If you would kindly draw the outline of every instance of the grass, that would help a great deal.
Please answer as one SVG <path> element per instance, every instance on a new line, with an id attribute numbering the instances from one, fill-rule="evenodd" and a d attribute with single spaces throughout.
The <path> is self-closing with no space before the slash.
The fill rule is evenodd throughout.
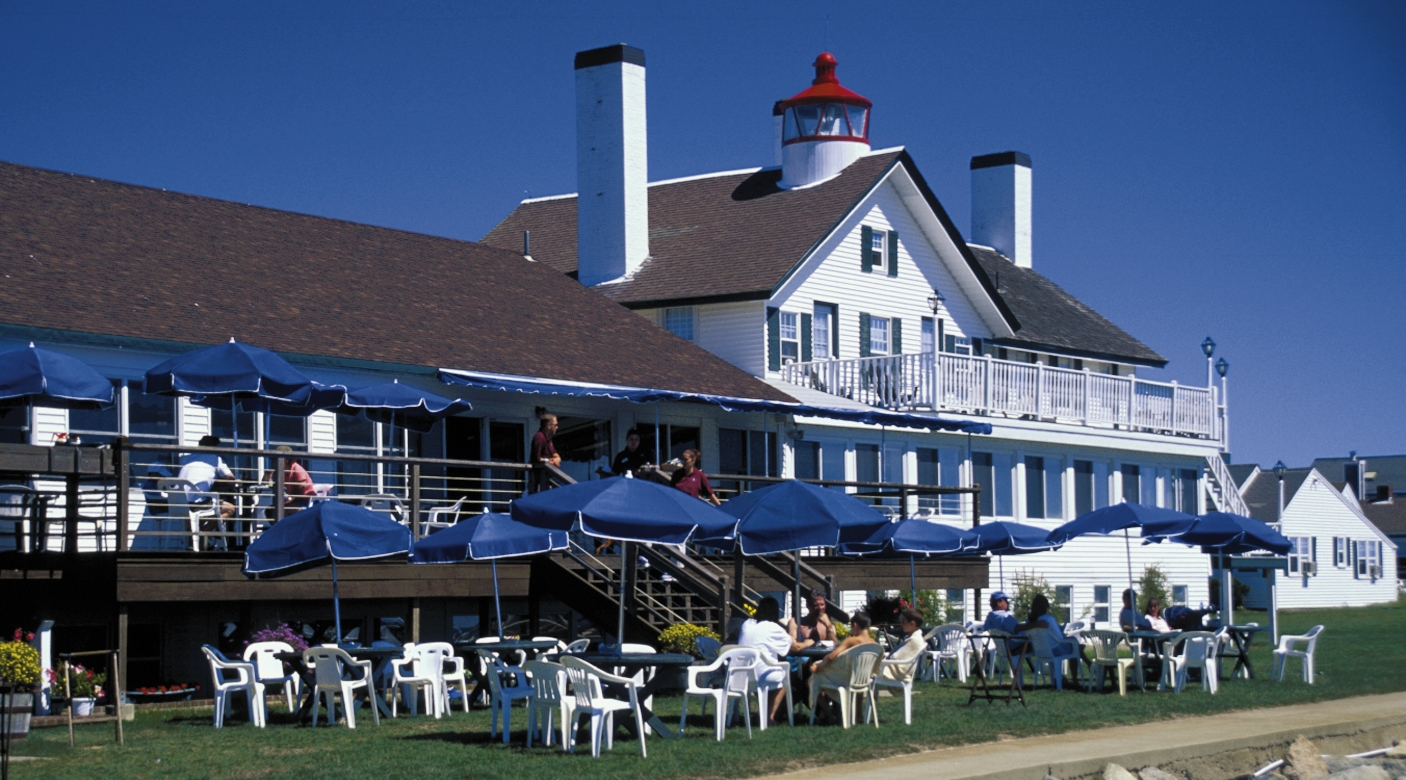
<path id="1" fill-rule="evenodd" d="M 1297 678 L 1297 663 L 1283 684 L 1267 680 L 1272 660 L 1264 643 L 1251 650 L 1259 679 L 1226 681 L 1214 697 L 1191 685 L 1184 694 L 1130 692 L 1126 697 L 1044 689 L 1027 692 L 1028 708 L 980 702 L 965 707 L 967 691 L 950 682 L 919 684 L 912 726 L 903 725 L 901 698 L 880 699 L 883 728 L 775 727 L 748 740 L 741 726 L 729 730 L 724 744 L 714 742 L 710 725 L 699 719 L 682 741 L 649 740 L 649 758 L 640 760 L 637 743 L 620 734 L 614 751 L 592 760 L 587 746 L 573 757 L 553 748 L 524 748 L 525 710 L 516 710 L 512 743 L 489 742 L 486 710 L 437 721 L 428 718 L 383 720 L 379 729 L 360 717 L 358 729 L 296 727 L 280 712 L 271 713 L 271 727 L 261 731 L 242 723 L 214 731 L 209 710 L 141 712 L 128 727 L 126 748 L 113 745 L 110 724 L 78 728 L 77 749 L 68 748 L 65 729 L 41 729 L 16 746 L 16 754 L 46 758 L 11 764 L 15 778 L 119 777 L 184 778 L 218 777 L 519 778 L 551 776 L 645 778 L 730 778 L 760 775 L 831 763 L 852 762 L 939 747 L 1195 715 L 1406 690 L 1406 654 L 1399 637 L 1406 635 L 1406 601 L 1388 606 L 1281 613 L 1282 632 L 1301 633 L 1318 622 L 1327 626 L 1317 649 L 1316 685 L 1306 686 Z M 679 699 L 657 697 L 656 704 L 665 720 L 678 721 Z M 1265 621 L 1252 613 L 1240 619 Z"/>

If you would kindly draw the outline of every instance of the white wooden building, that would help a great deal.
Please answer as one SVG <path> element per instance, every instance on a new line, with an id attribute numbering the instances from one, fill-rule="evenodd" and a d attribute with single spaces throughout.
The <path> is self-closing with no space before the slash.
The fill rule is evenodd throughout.
<path id="1" fill-rule="evenodd" d="M 1240 488 L 1253 517 L 1275 525 L 1295 545 L 1289 556 L 1289 571 L 1277 575 L 1279 607 L 1284 609 L 1326 607 L 1357 606 L 1395 601 L 1397 597 L 1397 545 L 1363 513 L 1350 491 L 1341 490 L 1315 468 L 1286 469 L 1281 482 L 1274 472 L 1254 466 L 1241 466 L 1234 469 L 1241 478 Z M 1268 606 L 1268 577 L 1259 572 L 1237 572 L 1236 579 L 1250 586 L 1247 605 L 1258 609 Z"/>
<path id="2" fill-rule="evenodd" d="M 809 402 L 991 422 L 993 433 L 979 438 L 798 417 L 758 446 L 724 447 L 718 471 L 937 485 L 982 485 L 981 515 L 1051 527 L 1107 503 L 1130 499 L 1199 513 L 1211 508 L 1246 511 L 1222 458 L 1227 445 L 1226 410 L 1217 388 L 1145 381 L 1136 372 L 1168 361 L 1034 270 L 1031 238 L 1031 158 L 1010 152 L 972 158 L 973 218 L 970 242 L 959 232 L 905 148 L 869 149 L 869 100 L 839 85 L 834 57 L 821 54 L 811 88 L 775 105 L 776 164 L 648 183 L 640 152 L 602 156 L 598 150 L 644 143 L 643 52 L 621 45 L 578 54 L 578 132 L 594 140 L 578 162 L 578 186 L 594 203 L 578 213 L 576 194 L 525 200 L 484 238 L 483 243 L 524 252 L 797 398 Z M 1036 571 L 1067 598 L 1071 616 L 1116 614 L 1128 576 L 1128 553 L 1121 539 L 1080 539 L 1061 551 L 1005 561 L 1007 587 L 1015 570 Z M 1145 549 L 1133 542 L 1134 577 L 1154 562 L 1165 572 L 1179 599 L 1196 605 L 1208 600 L 1208 557 L 1188 548 Z M 956 523 L 961 505 L 912 498 L 904 511 Z M 606 264 L 604 247 L 645 247 L 645 254 Z M 599 197 L 625 199 L 608 220 L 596 216 Z M 601 146 L 602 106 L 618 142 Z M 992 588 L 1000 585 L 999 566 L 992 566 Z M 620 171 L 634 184 L 614 185 Z"/>

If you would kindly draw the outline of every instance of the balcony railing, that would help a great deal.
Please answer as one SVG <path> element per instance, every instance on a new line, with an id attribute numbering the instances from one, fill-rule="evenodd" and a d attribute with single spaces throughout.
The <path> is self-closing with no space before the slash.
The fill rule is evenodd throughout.
<path id="1" fill-rule="evenodd" d="M 1219 406 L 1214 388 L 1202 388 L 1018 362 L 940 353 L 924 353 L 787 364 L 782 368 L 783 381 L 896 412 L 928 410 L 1040 420 L 1215 439 L 1221 439 L 1223 407 Z"/>

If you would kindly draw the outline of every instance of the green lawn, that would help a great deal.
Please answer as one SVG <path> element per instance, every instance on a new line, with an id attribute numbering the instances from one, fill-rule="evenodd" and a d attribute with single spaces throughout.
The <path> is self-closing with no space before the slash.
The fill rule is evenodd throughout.
<path id="1" fill-rule="evenodd" d="M 1406 602 L 1384 607 L 1281 613 L 1282 630 L 1299 634 L 1318 622 L 1327 626 L 1319 645 L 1316 685 L 1306 686 L 1295 676 L 1282 683 L 1269 682 L 1270 648 L 1256 646 L 1252 658 L 1261 679 L 1228 681 L 1214 697 L 1191 685 L 1182 695 L 1132 692 L 1125 697 L 1043 689 L 1027 693 L 1029 708 L 979 702 L 965 707 L 966 690 L 953 683 L 919 684 L 912 726 L 903 726 L 901 699 L 881 699 L 882 728 L 774 728 L 749 740 L 741 726 L 730 729 L 723 745 L 713 741 L 711 727 L 700 720 L 682 741 L 649 740 L 649 758 L 640 760 L 637 743 L 621 735 L 613 752 L 592 760 L 588 748 L 574 756 L 543 747 L 524 748 L 525 710 L 516 710 L 512 744 L 489 743 L 487 712 L 479 711 L 442 720 L 403 718 L 374 727 L 368 717 L 358 718 L 359 729 L 296 727 L 277 711 L 268 730 L 255 729 L 243 723 L 217 731 L 211 727 L 210 710 L 143 712 L 128 727 L 126 748 L 114 746 L 110 724 L 79 728 L 76 750 L 68 747 L 64 729 L 39 730 L 17 746 L 17 755 L 44 756 L 45 760 L 11 764 L 15 778 L 100 777 L 472 777 L 669 777 L 728 778 L 759 775 L 824 763 L 849 762 L 942 746 L 1200 714 L 1406 690 Z M 662 716 L 677 722 L 679 699 L 655 699 Z M 1241 619 L 1265 622 L 1262 614 L 1241 615 Z"/>

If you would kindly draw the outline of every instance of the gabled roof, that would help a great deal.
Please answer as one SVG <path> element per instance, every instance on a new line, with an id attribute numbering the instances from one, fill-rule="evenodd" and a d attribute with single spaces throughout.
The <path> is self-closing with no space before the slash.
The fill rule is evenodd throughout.
<path id="1" fill-rule="evenodd" d="M 1260 471 L 1246 486 L 1241 489 L 1242 497 L 1249 508 L 1252 517 L 1268 523 L 1279 522 L 1278 511 L 1278 478 L 1271 472 Z M 1312 469 L 1308 468 L 1287 469 L 1284 478 L 1284 507 L 1288 507 L 1299 489 L 1303 485 Z"/>
<path id="2" fill-rule="evenodd" d="M 994 287 L 969 252 L 956 229 L 904 150 L 874 152 L 857 160 L 836 177 L 816 186 L 786 190 L 777 187 L 782 172 L 776 168 L 741 171 L 654 183 L 648 189 L 650 259 L 629 279 L 596 287 L 599 292 L 632 308 L 768 299 L 778 286 L 859 204 L 895 165 L 904 165 L 971 268 L 1013 329 L 1017 320 L 994 294 Z M 524 201 L 483 239 L 483 244 L 521 251 L 523 231 L 531 231 L 531 257 L 566 274 L 577 270 L 576 195 Z"/>
<path id="3" fill-rule="evenodd" d="M 1246 481 L 1256 475 L 1259 469 L 1258 464 L 1230 464 L 1227 467 L 1236 485 L 1242 492 L 1246 487 Z"/>
<path id="4" fill-rule="evenodd" d="M 472 243 L 228 202 L 0 162 L 0 326 L 144 341 L 207 344 L 235 338 L 283 353 L 374 364 L 464 369 L 782 401 L 793 398 L 700 348 L 670 334 L 542 264 L 525 261 L 521 255 Z"/>
<path id="5" fill-rule="evenodd" d="M 1401 536 L 1406 535 L 1406 495 L 1394 495 L 1390 500 L 1378 502 L 1372 502 L 1364 501 L 1359 504 L 1364 515 L 1380 530 L 1388 535 Z"/>
<path id="6" fill-rule="evenodd" d="M 1015 314 L 1021 326 L 1014 336 L 991 340 L 996 344 L 1035 351 L 1047 350 L 1093 358 L 1158 367 L 1166 366 L 1166 359 L 1127 333 L 1050 280 L 1032 269 L 1019 266 L 994 249 L 978 245 L 970 245 L 972 253 L 996 285 L 998 293 Z"/>
<path id="7" fill-rule="evenodd" d="M 875 152 L 860 158 L 833 179 L 811 187 L 781 191 L 779 169 L 756 169 L 656 183 L 649 186 L 650 259 L 629 279 L 596 287 L 599 292 L 632 308 L 767 299 L 895 166 L 903 166 L 984 291 L 1016 335 L 995 342 L 1014 347 L 1160 367 L 1168 361 L 1035 271 L 1018 267 L 994 250 L 966 243 L 904 149 Z M 483 239 L 484 244 L 520 251 L 523 231 L 531 231 L 531 257 L 567 274 L 577 271 L 576 195 L 524 201 Z"/>

